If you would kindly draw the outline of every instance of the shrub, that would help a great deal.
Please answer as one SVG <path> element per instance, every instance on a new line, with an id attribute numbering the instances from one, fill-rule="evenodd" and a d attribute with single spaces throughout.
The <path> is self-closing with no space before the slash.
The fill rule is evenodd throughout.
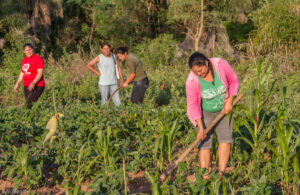
<path id="1" fill-rule="evenodd" d="M 146 39 L 135 47 L 134 50 L 139 57 L 140 57 L 142 62 L 147 66 L 156 67 L 165 65 L 170 66 L 168 65 L 173 65 L 176 60 L 175 54 L 176 50 L 177 41 L 173 40 L 173 35 L 169 34 L 161 34 L 161 35 L 154 39 Z"/>
<path id="2" fill-rule="evenodd" d="M 258 47 L 262 47 L 262 52 L 267 53 L 265 52 L 273 51 L 278 48 L 291 45 L 297 45 L 300 41 L 300 19 L 299 14 L 297 14 L 294 8 L 296 5 L 296 3 L 292 1 L 278 0 L 269 1 L 262 7 L 251 14 L 251 19 L 253 20 L 256 30 L 252 31 L 252 35 L 254 44 Z"/>

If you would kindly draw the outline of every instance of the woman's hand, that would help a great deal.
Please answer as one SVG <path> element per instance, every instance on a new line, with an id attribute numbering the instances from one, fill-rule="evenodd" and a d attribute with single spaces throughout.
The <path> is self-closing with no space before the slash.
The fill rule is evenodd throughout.
<path id="1" fill-rule="evenodd" d="M 18 92 L 18 83 L 16 83 L 14 87 L 14 91 L 17 92 Z"/>
<path id="2" fill-rule="evenodd" d="M 206 136 L 205 134 L 204 136 L 204 129 L 198 129 L 197 139 L 201 138 L 199 139 L 203 140 Z"/>
<path id="3" fill-rule="evenodd" d="M 122 88 L 124 88 L 128 87 L 128 82 L 124 82 L 122 86 L 124 87 Z"/>
<path id="4" fill-rule="evenodd" d="M 35 85 L 35 83 L 33 82 L 31 82 L 28 87 L 28 91 L 32 91 L 34 89 Z"/>
<path id="5" fill-rule="evenodd" d="M 14 87 L 14 91 L 17 92 L 18 92 L 18 89 L 19 83 L 23 80 L 23 76 L 24 74 L 21 70 L 17 81 Z"/>
<path id="6" fill-rule="evenodd" d="M 227 114 L 231 112 L 233 107 L 233 105 L 232 101 L 234 96 L 230 96 L 226 101 L 224 105 L 223 106 L 222 112 L 225 114 Z"/>
<path id="7" fill-rule="evenodd" d="M 129 83 L 132 82 L 136 75 L 136 73 L 131 73 L 125 82 L 124 81 L 123 88 L 128 87 Z"/>
<path id="8" fill-rule="evenodd" d="M 88 69 L 96 74 L 100 77 L 101 75 L 101 73 L 92 67 L 94 66 L 94 65 L 100 62 L 100 60 L 99 56 L 96 56 L 95 58 L 88 62 L 87 67 Z"/>
<path id="9" fill-rule="evenodd" d="M 120 80 L 120 86 L 123 87 L 124 83 L 124 81 L 122 80 Z"/>
<path id="10" fill-rule="evenodd" d="M 30 91 L 34 90 L 34 88 L 36 85 L 40 80 L 42 78 L 44 69 L 42 68 L 41 68 L 37 70 L 37 74 L 32 82 L 29 84 L 28 89 Z"/>
<path id="11" fill-rule="evenodd" d="M 205 134 L 204 136 L 204 128 L 202 123 L 202 119 L 200 118 L 196 120 L 198 129 L 197 139 L 201 138 L 202 141 L 206 136 Z"/>

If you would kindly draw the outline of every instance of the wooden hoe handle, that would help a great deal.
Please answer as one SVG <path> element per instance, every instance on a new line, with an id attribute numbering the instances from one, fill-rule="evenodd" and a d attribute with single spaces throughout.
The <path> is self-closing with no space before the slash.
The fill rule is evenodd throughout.
<path id="1" fill-rule="evenodd" d="M 107 109 L 112 98 L 115 94 L 121 87 L 118 87 L 112 94 L 109 98 L 106 105 L 106 107 Z"/>
<path id="2" fill-rule="evenodd" d="M 180 161 L 181 163 L 190 152 L 201 140 L 201 138 L 198 138 L 190 145 L 188 149 L 184 151 L 184 153 L 179 156 L 179 158 L 174 162 L 172 166 L 168 169 L 161 175 L 160 176 L 160 180 L 163 181 L 164 181 L 169 174 L 175 169 L 176 169 Z M 204 131 L 204 135 L 206 135 L 216 124 L 219 120 L 225 116 L 226 115 L 221 112 L 220 113 L 211 123 Z M 235 98 L 233 102 L 233 106 L 237 104 L 237 103 L 243 96 L 243 94 L 240 94 L 239 96 Z"/>

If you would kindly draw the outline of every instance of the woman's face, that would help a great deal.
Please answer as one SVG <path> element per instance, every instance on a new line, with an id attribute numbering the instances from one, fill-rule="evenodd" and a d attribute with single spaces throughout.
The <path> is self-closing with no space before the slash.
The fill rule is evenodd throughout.
<path id="1" fill-rule="evenodd" d="M 122 61 L 125 61 L 127 58 L 128 54 L 126 53 L 123 54 L 119 53 L 117 54 L 118 58 Z"/>
<path id="2" fill-rule="evenodd" d="M 200 78 L 205 78 L 208 74 L 210 70 L 209 70 L 208 66 L 208 62 L 206 60 L 205 65 L 194 65 L 192 68 L 193 73 L 196 75 L 202 77 Z"/>
<path id="3" fill-rule="evenodd" d="M 110 47 L 108 45 L 104 45 L 103 48 L 100 48 L 102 54 L 107 57 L 110 55 Z"/>
<path id="4" fill-rule="evenodd" d="M 29 46 L 26 46 L 24 49 L 24 53 L 26 57 L 31 57 L 34 53 L 33 49 Z"/>

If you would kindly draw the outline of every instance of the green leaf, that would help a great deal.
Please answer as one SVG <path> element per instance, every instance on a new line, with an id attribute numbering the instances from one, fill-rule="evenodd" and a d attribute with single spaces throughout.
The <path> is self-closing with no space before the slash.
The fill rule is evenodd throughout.
<path id="1" fill-rule="evenodd" d="M 146 178 L 150 181 L 151 184 L 154 184 L 155 182 L 151 176 L 148 171 L 144 171 L 146 172 L 144 173 Z"/>

